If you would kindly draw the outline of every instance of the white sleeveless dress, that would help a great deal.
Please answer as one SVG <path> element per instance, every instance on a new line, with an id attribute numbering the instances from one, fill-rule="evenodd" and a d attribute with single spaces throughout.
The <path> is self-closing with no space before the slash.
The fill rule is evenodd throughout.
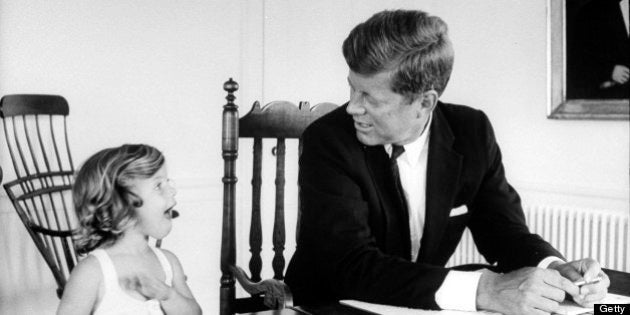
<path id="1" fill-rule="evenodd" d="M 139 300 L 132 297 L 123 291 L 118 282 L 118 276 L 112 261 L 106 251 L 102 249 L 96 249 L 90 253 L 99 261 L 102 271 L 104 286 L 104 293 L 100 303 L 93 313 L 95 315 L 164 315 L 162 311 L 158 300 L 153 299 L 144 301 Z M 150 247 L 156 255 L 166 275 L 165 283 L 171 287 L 172 282 L 172 269 L 170 264 L 163 252 L 158 248 Z"/>

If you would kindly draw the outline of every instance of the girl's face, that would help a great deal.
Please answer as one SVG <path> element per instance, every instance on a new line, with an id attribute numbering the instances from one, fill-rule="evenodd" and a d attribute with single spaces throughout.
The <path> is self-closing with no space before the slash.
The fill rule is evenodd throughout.
<path id="1" fill-rule="evenodd" d="M 171 219 L 171 210 L 176 204 L 175 198 L 176 190 L 171 184 L 167 174 L 166 167 L 162 166 L 152 177 L 145 179 L 139 179 L 133 180 L 131 190 L 141 198 L 142 202 L 142 206 L 136 209 L 137 218 L 136 229 L 141 233 L 156 239 L 162 239 L 169 233 L 172 227 Z"/>

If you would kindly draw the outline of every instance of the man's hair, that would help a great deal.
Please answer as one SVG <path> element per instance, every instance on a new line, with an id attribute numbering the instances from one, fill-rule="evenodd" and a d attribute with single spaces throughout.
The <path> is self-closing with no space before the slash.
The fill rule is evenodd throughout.
<path id="1" fill-rule="evenodd" d="M 379 12 L 353 29 L 343 43 L 343 53 L 348 66 L 353 72 L 364 75 L 371 75 L 384 71 L 393 71 L 391 79 L 391 88 L 393 92 L 410 97 L 432 89 L 441 95 L 447 85 L 452 69 L 454 57 L 452 46 L 447 34 L 448 28 L 445 22 L 438 17 L 429 15 L 423 11 L 401 10 Z"/>
<path id="2" fill-rule="evenodd" d="M 140 207 L 143 202 L 140 197 L 131 191 L 132 181 L 136 179 L 144 179 L 152 177 L 164 164 L 164 158 L 161 152 L 155 148 L 147 145 L 138 144 L 132 145 L 127 144 L 119 147 L 105 149 L 91 156 L 82 166 L 78 172 L 73 188 L 73 200 L 76 212 L 79 219 L 79 226 L 74 232 L 75 247 L 80 254 L 86 253 L 102 245 L 109 246 L 121 237 L 126 228 L 136 223 L 136 215 L 135 208 Z"/>

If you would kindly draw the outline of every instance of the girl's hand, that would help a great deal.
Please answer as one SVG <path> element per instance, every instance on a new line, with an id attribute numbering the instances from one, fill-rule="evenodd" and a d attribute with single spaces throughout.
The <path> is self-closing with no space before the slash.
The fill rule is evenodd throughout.
<path id="1" fill-rule="evenodd" d="M 155 299 L 159 301 L 161 307 L 165 314 L 176 314 L 201 315 L 201 309 L 194 299 L 184 296 L 177 290 L 175 286 L 172 287 L 167 285 L 162 281 L 154 277 L 144 274 L 137 274 L 130 282 L 130 287 L 148 299 Z"/>
<path id="2" fill-rule="evenodd" d="M 165 283 L 154 277 L 145 275 L 143 274 L 139 274 L 132 279 L 130 287 L 134 290 L 138 292 L 148 299 L 155 299 L 159 301 L 163 301 L 168 299 L 173 292 L 173 288 L 165 284 Z"/>

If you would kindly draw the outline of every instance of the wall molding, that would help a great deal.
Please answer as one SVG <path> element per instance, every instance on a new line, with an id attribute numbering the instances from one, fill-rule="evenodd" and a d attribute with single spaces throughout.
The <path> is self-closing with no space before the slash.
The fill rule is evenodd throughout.
<path id="1" fill-rule="evenodd" d="M 593 203 L 628 204 L 630 199 L 629 192 L 629 188 L 604 187 L 598 186 L 545 182 L 520 181 L 516 180 L 511 182 L 518 192 L 524 195 L 534 196 L 547 199 L 553 197 L 560 199 L 573 199 L 576 201 L 587 201 L 584 206 L 591 207 Z M 222 195 L 222 189 L 223 185 L 219 177 L 186 177 L 186 178 L 175 178 L 176 187 L 179 192 L 177 197 L 180 202 L 185 202 L 194 203 L 220 199 Z M 4 189 L 0 189 L 0 213 L 13 212 L 9 199 Z"/>
<path id="2" fill-rule="evenodd" d="M 220 178 L 212 177 L 187 177 L 189 178 L 174 179 L 175 184 L 178 191 L 176 198 L 180 203 L 185 203 L 194 204 L 210 202 L 221 198 L 223 185 Z M 8 213 L 15 213 L 8 196 L 3 188 L 0 188 L 0 215 L 5 215 Z"/>

